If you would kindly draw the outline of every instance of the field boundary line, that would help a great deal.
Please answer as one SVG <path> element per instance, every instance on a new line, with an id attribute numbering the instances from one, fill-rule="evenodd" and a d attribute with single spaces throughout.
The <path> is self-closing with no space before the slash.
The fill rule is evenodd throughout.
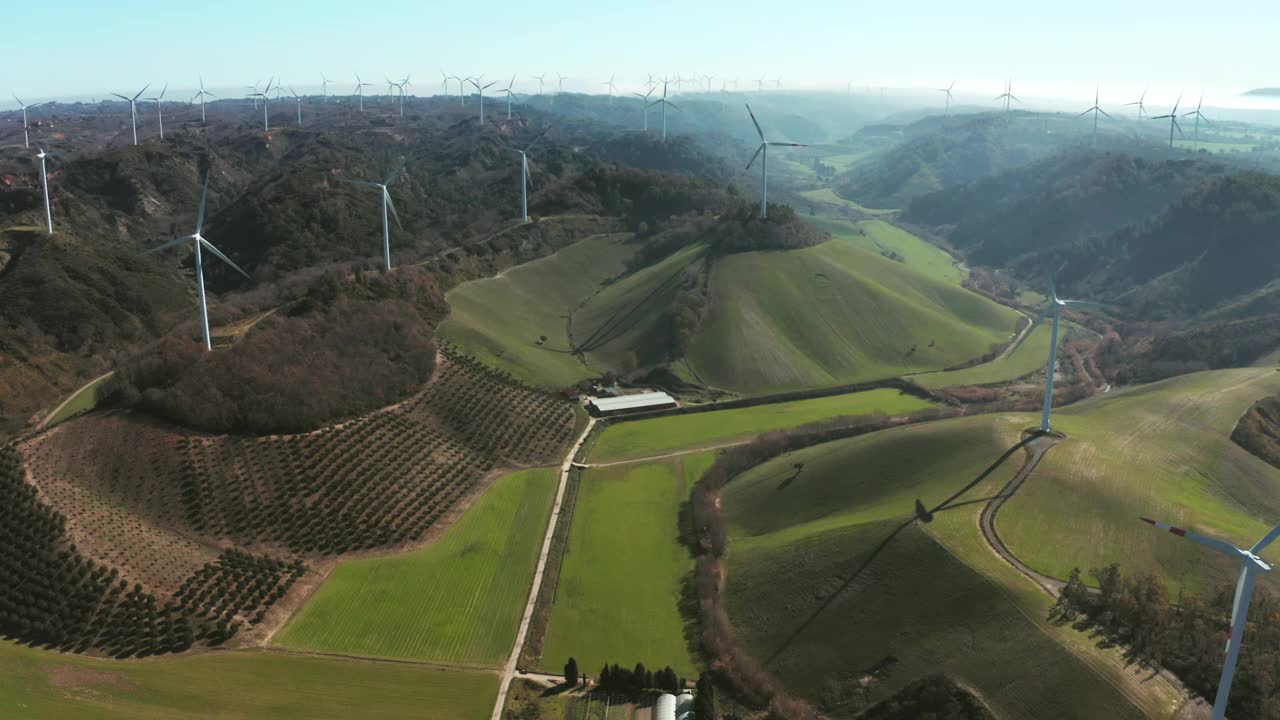
<path id="1" fill-rule="evenodd" d="M 357 662 L 368 662 L 417 666 L 456 671 L 498 674 L 500 669 L 491 666 L 473 665 L 416 659 L 328 652 L 293 649 L 273 646 L 259 649 L 263 653 L 268 654 L 335 659 Z M 240 652 L 240 650 L 233 650 L 229 652 Z"/>
<path id="2" fill-rule="evenodd" d="M 520 626 L 512 650 L 503 670 L 491 720 L 500 720 L 510 686 L 516 672 L 516 667 L 526 638 L 542 583 L 549 554 L 562 508 L 563 498 L 574 460 L 580 448 L 595 426 L 596 418 L 589 418 L 588 422 L 567 454 L 560 468 L 560 478 L 530 591 L 524 610 Z"/>

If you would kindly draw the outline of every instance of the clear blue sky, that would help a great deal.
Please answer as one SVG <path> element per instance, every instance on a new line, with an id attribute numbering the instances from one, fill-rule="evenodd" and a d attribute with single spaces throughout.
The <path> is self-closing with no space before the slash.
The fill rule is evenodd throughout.
<path id="1" fill-rule="evenodd" d="M 40 0 L 6 4 L 0 94 L 15 92 L 25 99 L 135 91 L 148 82 L 184 89 L 194 87 L 198 73 L 213 88 L 238 88 L 275 74 L 296 87 L 315 87 L 322 71 L 349 93 L 354 71 L 384 84 L 383 76 L 413 72 L 418 95 L 439 88 L 439 69 L 499 79 L 518 71 L 517 88 L 533 89 L 532 73 L 567 74 L 566 89 L 598 91 L 611 72 L 630 90 L 649 73 L 701 73 L 741 78 L 742 90 L 763 73 L 782 76 L 785 87 L 844 87 L 847 80 L 895 87 L 944 85 L 957 78 L 957 92 L 986 98 L 1012 74 L 1017 95 L 1091 96 L 1095 80 L 1103 84 L 1104 104 L 1120 102 L 1149 84 L 1155 99 L 1185 91 L 1217 98 L 1260 85 L 1280 85 L 1280 4 L 1272 0 L 1242 0 L 1226 3 L 1141 0 L 1082 0 L 1050 4 L 1039 0 L 872 2 L 834 0 L 763 3 L 750 0 L 529 0 L 525 2 L 440 2 L 433 0 L 367 0 L 363 2 L 247 0 Z"/>

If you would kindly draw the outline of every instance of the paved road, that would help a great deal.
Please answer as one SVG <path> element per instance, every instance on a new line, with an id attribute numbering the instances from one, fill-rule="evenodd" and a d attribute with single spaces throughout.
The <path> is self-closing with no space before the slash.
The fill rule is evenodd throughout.
<path id="1" fill-rule="evenodd" d="M 562 503 L 570 471 L 573 466 L 573 459 L 595 425 L 595 419 L 591 418 L 582 433 L 567 454 L 561 466 L 560 480 L 551 514 L 530 592 L 515 642 L 501 678 L 499 689 L 492 715 L 492 720 L 500 720 L 511 683 L 516 674 L 516 666 L 523 646 L 525 642 L 534 609 L 543 579 L 552 542 L 561 512 Z"/>

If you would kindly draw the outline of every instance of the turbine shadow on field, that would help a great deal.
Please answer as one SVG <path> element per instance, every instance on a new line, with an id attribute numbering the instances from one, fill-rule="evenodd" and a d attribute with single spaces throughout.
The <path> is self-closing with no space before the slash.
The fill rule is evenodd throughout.
<path id="1" fill-rule="evenodd" d="M 914 510 L 913 515 L 894 528 L 884 539 L 880 541 L 853 571 L 845 581 L 833 592 L 802 622 L 787 637 L 762 663 L 768 667 L 793 644 L 796 639 L 846 590 L 855 582 L 897 535 L 918 520 L 929 518 L 943 511 L 981 502 L 988 502 L 998 498 L 999 494 L 991 497 L 952 504 L 959 498 L 982 482 L 1020 450 L 1039 437 L 1041 433 L 1033 432 L 1027 434 L 972 480 L 947 498 L 922 514 Z M 917 507 L 922 507 L 921 502 L 917 500 Z"/>
<path id="2" fill-rule="evenodd" d="M 570 351 L 576 354 L 595 351 L 624 334 L 632 325 L 631 320 L 650 303 L 678 285 L 683 274 L 687 268 L 702 259 L 704 253 L 698 253 L 655 286 L 651 291 L 633 305 L 620 308 L 611 315 L 586 338 Z"/>

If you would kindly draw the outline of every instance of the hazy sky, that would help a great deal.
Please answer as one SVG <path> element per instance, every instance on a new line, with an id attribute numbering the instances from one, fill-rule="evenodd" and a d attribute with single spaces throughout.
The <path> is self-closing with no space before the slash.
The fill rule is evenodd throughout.
<path id="1" fill-rule="evenodd" d="M 701 73 L 738 79 L 744 91 L 763 73 L 782 76 L 784 88 L 844 87 L 848 80 L 892 87 L 937 87 L 958 79 L 956 95 L 976 99 L 994 95 L 1011 74 L 1016 95 L 1091 98 L 1095 82 L 1101 82 L 1104 106 L 1124 102 L 1150 84 L 1152 101 L 1168 102 L 1182 90 L 1218 103 L 1251 86 L 1280 85 L 1280 4 L 1273 0 L 1243 0 L 1220 3 L 1179 0 L 970 1 L 857 2 L 840 0 L 763 3 L 750 0 L 527 0 L 520 2 L 436 2 L 432 0 L 394 0 L 285 2 L 273 0 L 50 0 L 7 4 L 0 94 L 16 93 L 24 99 L 136 91 L 148 82 L 190 89 L 201 72 L 210 88 L 237 88 L 274 74 L 297 88 L 316 86 L 322 71 L 349 93 L 357 71 L 369 82 L 412 72 L 417 95 L 440 88 L 439 70 L 504 79 L 518 71 L 517 88 L 535 89 L 532 73 L 567 74 L 566 89 L 596 92 L 612 72 L 627 89 L 636 88 L 648 73 Z"/>

